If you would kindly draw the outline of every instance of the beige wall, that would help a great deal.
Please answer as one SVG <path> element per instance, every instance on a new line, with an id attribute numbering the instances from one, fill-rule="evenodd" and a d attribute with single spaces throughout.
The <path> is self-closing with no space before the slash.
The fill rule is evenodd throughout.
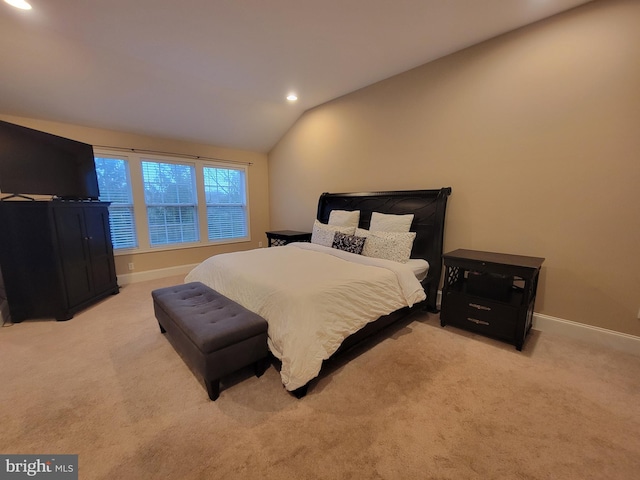
<path id="1" fill-rule="evenodd" d="M 116 255 L 115 260 L 117 274 L 135 273 L 164 268 L 198 263 L 214 254 L 257 248 L 260 241 L 266 246 L 266 237 L 264 233 L 269 229 L 268 167 L 266 154 L 237 150 L 173 140 L 91 128 L 5 115 L 0 115 L 0 119 L 94 145 L 160 151 L 164 152 L 203 156 L 252 163 L 248 170 L 249 185 L 250 221 L 251 241 L 239 243 L 127 255 Z M 135 263 L 135 272 L 129 272 L 128 266 L 129 261 Z"/>
<path id="2" fill-rule="evenodd" d="M 473 47 L 363 89 L 306 112 L 269 154 L 271 228 L 310 229 L 319 194 L 324 191 L 359 191 L 451 187 L 444 249 L 466 248 L 545 257 L 536 312 L 640 336 L 640 222 L 640 1 L 599 1 Z"/>

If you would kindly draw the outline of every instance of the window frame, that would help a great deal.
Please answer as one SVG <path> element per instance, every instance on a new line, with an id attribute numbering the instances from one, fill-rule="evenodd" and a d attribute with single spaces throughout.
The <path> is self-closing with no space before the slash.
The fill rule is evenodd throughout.
<path id="1" fill-rule="evenodd" d="M 251 242 L 249 184 L 249 164 L 225 162 L 199 158 L 183 157 L 176 155 L 137 152 L 134 150 L 125 152 L 101 147 L 94 147 L 94 157 L 109 157 L 127 160 L 129 164 L 129 176 L 133 197 L 133 209 L 136 235 L 139 245 L 135 248 L 126 248 L 114 249 L 114 256 L 195 248 L 209 246 Z M 199 232 L 199 240 L 194 242 L 175 243 L 155 245 L 151 245 L 149 235 L 147 208 L 144 189 L 144 182 L 142 174 L 142 161 L 191 165 L 195 167 L 196 199 L 196 210 Z M 206 198 L 204 188 L 204 167 L 239 170 L 244 172 L 244 186 L 246 221 L 246 235 L 243 237 L 209 240 L 208 235 Z"/>

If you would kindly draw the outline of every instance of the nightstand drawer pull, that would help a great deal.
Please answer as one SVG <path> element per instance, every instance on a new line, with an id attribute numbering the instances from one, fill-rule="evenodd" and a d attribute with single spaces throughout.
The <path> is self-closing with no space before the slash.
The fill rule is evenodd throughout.
<path id="1" fill-rule="evenodd" d="M 469 306 L 475 308 L 479 310 L 491 311 L 491 308 L 489 307 L 473 303 L 470 303 Z"/>
<path id="2" fill-rule="evenodd" d="M 490 324 L 489 322 L 468 317 L 467 320 L 476 324 L 480 325 L 484 325 L 489 326 Z"/>

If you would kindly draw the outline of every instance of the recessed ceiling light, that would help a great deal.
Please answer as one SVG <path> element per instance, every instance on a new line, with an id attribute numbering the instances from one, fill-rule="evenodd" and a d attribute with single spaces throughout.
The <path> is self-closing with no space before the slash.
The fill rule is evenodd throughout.
<path id="1" fill-rule="evenodd" d="M 297 100 L 298 98 L 296 94 L 292 93 L 290 93 L 286 98 L 288 101 L 293 102 Z"/>
<path id="2" fill-rule="evenodd" d="M 10 5 L 20 9 L 26 10 L 30 10 L 32 9 L 31 5 L 24 0 L 3 0 Z"/>

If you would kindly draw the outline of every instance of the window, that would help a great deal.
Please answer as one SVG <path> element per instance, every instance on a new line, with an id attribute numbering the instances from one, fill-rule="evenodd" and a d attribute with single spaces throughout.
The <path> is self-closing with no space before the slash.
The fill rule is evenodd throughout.
<path id="1" fill-rule="evenodd" d="M 198 158 L 188 159 L 166 155 L 142 154 L 133 151 L 120 154 L 108 149 L 95 151 L 95 161 L 102 201 L 112 202 L 109 208 L 112 236 L 115 253 L 144 252 L 216 243 L 249 241 L 249 214 L 247 198 L 247 167 L 223 164 Z"/>
<path id="2" fill-rule="evenodd" d="M 196 196 L 195 173 L 194 167 L 189 165 L 146 161 L 142 161 L 142 171 L 150 241 L 150 245 L 172 244 L 190 242 L 197 242 L 198 236 L 197 203 Z"/>
<path id="3" fill-rule="evenodd" d="M 136 233 L 132 194 L 128 161 L 120 158 L 95 157 L 95 163 L 100 193 L 99 200 L 111 202 L 109 212 L 112 242 L 115 249 L 134 248 L 138 246 Z"/>
<path id="4" fill-rule="evenodd" d="M 218 240 L 226 238 L 241 238 L 247 236 L 247 213 L 244 170 L 224 168 L 203 167 L 204 185 L 207 213 L 207 227 L 209 240 Z"/>

